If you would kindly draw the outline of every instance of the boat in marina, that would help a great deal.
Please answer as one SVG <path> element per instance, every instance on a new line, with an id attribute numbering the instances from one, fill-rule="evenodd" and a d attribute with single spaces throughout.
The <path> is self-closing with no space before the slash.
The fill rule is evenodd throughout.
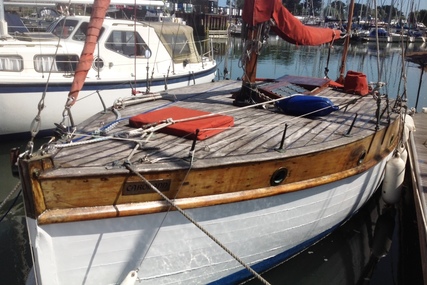
<path id="1" fill-rule="evenodd" d="M 339 31 L 326 28 L 308 27 L 292 16 L 280 1 L 246 1 L 243 13 L 243 77 L 241 81 L 228 80 L 141 94 L 118 100 L 105 111 L 97 113 L 73 128 L 59 128 L 50 141 L 34 151 L 32 140 L 24 151 L 13 149 L 12 160 L 23 186 L 27 225 L 34 261 L 33 276 L 36 284 L 216 284 L 236 284 L 253 276 L 268 284 L 259 273 L 292 256 L 326 236 L 357 212 L 386 180 L 389 187 L 383 189 L 385 202 L 392 203 L 398 189 L 401 173 L 385 171 L 402 160 L 399 154 L 403 140 L 405 106 L 403 100 L 394 100 L 380 92 L 380 82 L 369 91 L 362 74 L 348 71 L 343 85 L 330 79 L 285 75 L 277 79 L 260 79 L 256 77 L 257 57 L 271 30 L 287 41 L 299 45 L 320 45 L 329 43 L 340 37 Z M 76 101 L 86 74 L 82 71 L 68 94 L 68 101 Z M 99 29 L 92 28 L 83 54 L 90 56 Z M 101 20 L 109 3 L 100 0 L 91 18 Z M 81 58 L 77 70 L 87 71 L 93 62 Z M 355 78 L 364 87 L 351 86 Z"/>
<path id="2" fill-rule="evenodd" d="M 80 99 L 86 103 L 76 105 L 71 114 L 65 106 L 72 102 L 66 102 L 67 95 L 76 73 L 76 68 L 84 45 L 90 16 L 67 16 L 59 19 L 50 26 L 46 32 L 26 32 L 9 35 L 6 27 L 0 35 L 2 39 L 0 50 L 0 137 L 4 138 L 17 137 L 22 134 L 30 138 L 29 127 L 34 131 L 51 130 L 55 128 L 55 123 L 76 125 L 92 114 L 112 105 L 116 99 L 139 93 L 147 93 L 210 82 L 214 79 L 217 67 L 211 44 L 207 41 L 195 43 L 192 27 L 175 23 L 157 22 L 140 22 L 129 20 L 106 18 L 103 23 L 101 34 L 97 43 L 93 62 L 86 76 Z M 39 117 L 38 112 L 45 108 L 43 116 Z"/>
<path id="3" fill-rule="evenodd" d="M 426 41 L 424 36 L 422 34 L 408 33 L 402 34 L 404 33 L 388 32 L 385 28 L 380 28 L 376 29 L 374 28 L 369 31 L 366 36 L 362 36 L 361 40 L 365 42 L 376 42 L 377 40 L 382 43 L 398 43 L 402 42 L 415 43 L 423 43 Z"/>

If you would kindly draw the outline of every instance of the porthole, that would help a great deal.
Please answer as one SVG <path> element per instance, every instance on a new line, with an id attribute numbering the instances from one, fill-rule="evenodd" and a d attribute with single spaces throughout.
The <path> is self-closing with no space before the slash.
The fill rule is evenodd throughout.
<path id="1" fill-rule="evenodd" d="M 102 69 L 104 66 L 104 62 L 101 58 L 97 57 L 95 57 L 92 64 L 92 68 L 96 70 L 97 71 L 102 70 Z"/>
<path id="2" fill-rule="evenodd" d="M 362 164 L 362 163 L 364 160 L 366 156 L 366 152 L 367 151 L 363 150 L 360 155 L 358 161 L 358 165 Z"/>
<path id="3" fill-rule="evenodd" d="M 281 168 L 277 170 L 273 173 L 273 174 L 270 180 L 270 184 L 271 186 L 275 186 L 280 184 L 287 178 L 288 174 L 288 170 L 285 168 Z"/>

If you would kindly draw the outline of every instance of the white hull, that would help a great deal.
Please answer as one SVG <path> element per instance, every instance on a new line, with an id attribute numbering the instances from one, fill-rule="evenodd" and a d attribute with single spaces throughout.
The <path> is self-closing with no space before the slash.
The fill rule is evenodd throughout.
<path id="1" fill-rule="evenodd" d="M 104 108 L 99 96 L 101 96 L 106 107 L 112 106 L 116 99 L 132 96 L 132 88 L 141 93 L 156 92 L 210 82 L 215 79 L 216 62 L 213 56 L 212 46 L 206 45 L 200 55 L 193 37 L 193 31 L 190 27 L 169 23 L 143 23 L 124 20 L 106 19 L 94 55 L 95 59 L 86 76 L 84 85 L 78 96 L 76 104 L 70 109 L 75 125 Z M 0 137 L 24 133 L 29 134 L 30 126 L 38 113 L 42 97 L 45 92 L 44 107 L 40 113 L 41 125 L 31 127 L 34 131 L 55 129 L 54 123 L 61 123 L 70 88 L 74 78 L 78 60 L 83 48 L 89 17 L 77 16 L 64 18 L 55 23 L 48 33 L 26 33 L 4 41 L 0 47 Z M 64 124 L 71 125 L 66 117 Z"/>
<path id="2" fill-rule="evenodd" d="M 24 133 L 29 134 L 30 127 L 38 112 L 38 105 L 42 97 L 42 92 L 32 93 L 33 92 L 25 93 L 20 92 L 14 93 L 4 93 L 0 91 L 0 136 L 10 136 Z M 77 102 L 71 109 L 71 113 L 75 124 L 78 124 L 87 118 L 98 112 L 103 111 L 103 102 L 108 109 L 118 99 L 132 96 L 132 87 L 129 82 L 123 82 L 120 89 L 115 89 L 97 90 L 102 98 L 102 102 L 96 90 L 81 91 Z M 67 100 L 68 91 L 56 91 L 47 93 L 44 101 L 45 107 L 41 114 L 41 123 L 40 130 L 48 130 L 56 128 L 54 123 L 62 123 L 64 107 Z M 215 79 L 216 66 L 211 64 L 206 70 L 199 71 L 200 74 L 206 73 L 206 75 L 196 78 L 199 74 L 190 74 L 180 79 L 180 82 L 172 83 L 165 85 L 152 86 L 149 92 L 160 92 L 166 89 L 171 89 L 189 86 L 202 83 L 208 83 Z M 146 88 L 142 87 L 137 89 L 138 91 L 145 92 Z M 69 125 L 70 121 L 67 118 L 64 124 Z M 31 85 L 27 87 L 31 90 Z"/>
<path id="3" fill-rule="evenodd" d="M 144 284 L 204 284 L 219 280 L 227 284 L 250 277 L 249 272 L 177 211 L 170 211 L 165 218 L 165 213 L 78 222 L 51 224 L 38 226 L 34 219 L 27 218 L 30 239 L 37 263 L 35 267 L 39 284 L 119 284 L 131 270 L 139 269 L 138 275 Z M 372 195 L 381 182 L 386 162 L 392 154 L 365 173 L 318 187 L 265 198 L 188 210 L 186 212 L 229 249 L 246 263 L 258 270 L 268 268 L 273 264 L 289 257 L 321 238 L 354 214 Z"/>

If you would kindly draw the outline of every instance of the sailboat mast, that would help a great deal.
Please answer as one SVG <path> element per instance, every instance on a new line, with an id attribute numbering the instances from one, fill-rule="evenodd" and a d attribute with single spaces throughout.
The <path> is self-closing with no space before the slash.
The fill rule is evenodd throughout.
<path id="1" fill-rule="evenodd" d="M 247 34 L 245 38 L 246 46 L 246 52 L 249 56 L 247 59 L 244 71 L 243 78 L 243 83 L 246 84 L 250 85 L 251 83 L 255 83 L 256 79 L 257 60 L 258 56 L 258 50 L 252 46 L 255 43 L 258 36 L 258 28 L 256 27 L 250 27 L 245 30 Z"/>
<path id="2" fill-rule="evenodd" d="M 104 19 L 110 3 L 110 0 L 95 0 L 92 7 L 92 11 L 90 20 L 87 31 L 85 44 L 81 54 L 80 59 L 77 65 L 73 82 L 69 93 L 67 102 L 65 107 L 71 107 L 76 101 L 79 93 L 83 86 L 88 73 L 92 65 L 93 61 L 93 54 L 95 50 Z"/>
<path id="3" fill-rule="evenodd" d="M 344 78 L 345 68 L 348 50 L 350 39 L 352 23 L 353 14 L 354 10 L 354 0 L 351 0 L 349 10 L 348 17 L 347 30 L 346 28 L 347 35 L 345 39 L 344 46 L 343 54 L 340 68 L 339 73 L 339 77 L 337 80 L 337 82 L 342 84 L 344 82 Z"/>

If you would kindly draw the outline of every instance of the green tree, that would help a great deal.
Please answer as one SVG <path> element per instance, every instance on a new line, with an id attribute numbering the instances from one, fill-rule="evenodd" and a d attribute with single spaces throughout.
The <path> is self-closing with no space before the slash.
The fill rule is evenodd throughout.
<path id="1" fill-rule="evenodd" d="M 322 4 L 322 0 L 305 0 L 302 2 L 303 10 L 302 14 L 304 15 L 317 16 L 321 14 Z"/>
<path id="2" fill-rule="evenodd" d="M 335 1 L 331 2 L 330 7 L 331 7 L 331 11 L 334 12 L 334 13 L 333 17 L 340 19 L 347 19 L 347 6 L 344 2 L 337 0 L 339 1 Z"/>
<path id="3" fill-rule="evenodd" d="M 302 5 L 300 2 L 300 0 L 282 0 L 282 3 L 292 14 L 297 15 L 302 14 Z"/>
<path id="4" fill-rule="evenodd" d="M 244 4 L 244 0 L 234 0 L 235 2 L 236 8 L 241 9 L 243 9 Z"/>
<path id="5" fill-rule="evenodd" d="M 354 17 L 362 19 L 367 17 L 368 15 L 372 15 L 371 9 L 366 5 L 365 4 L 355 3 L 354 8 L 354 9 L 353 13 Z"/>
<path id="6" fill-rule="evenodd" d="M 417 22 L 422 23 L 427 26 L 427 10 L 423 10 L 425 9 L 421 10 L 417 13 Z"/>
<path id="7" fill-rule="evenodd" d="M 402 15 L 403 17 L 403 13 L 395 7 L 391 5 L 385 5 L 381 6 L 378 6 L 378 18 L 383 21 L 387 22 L 392 19 L 399 19 Z"/>

